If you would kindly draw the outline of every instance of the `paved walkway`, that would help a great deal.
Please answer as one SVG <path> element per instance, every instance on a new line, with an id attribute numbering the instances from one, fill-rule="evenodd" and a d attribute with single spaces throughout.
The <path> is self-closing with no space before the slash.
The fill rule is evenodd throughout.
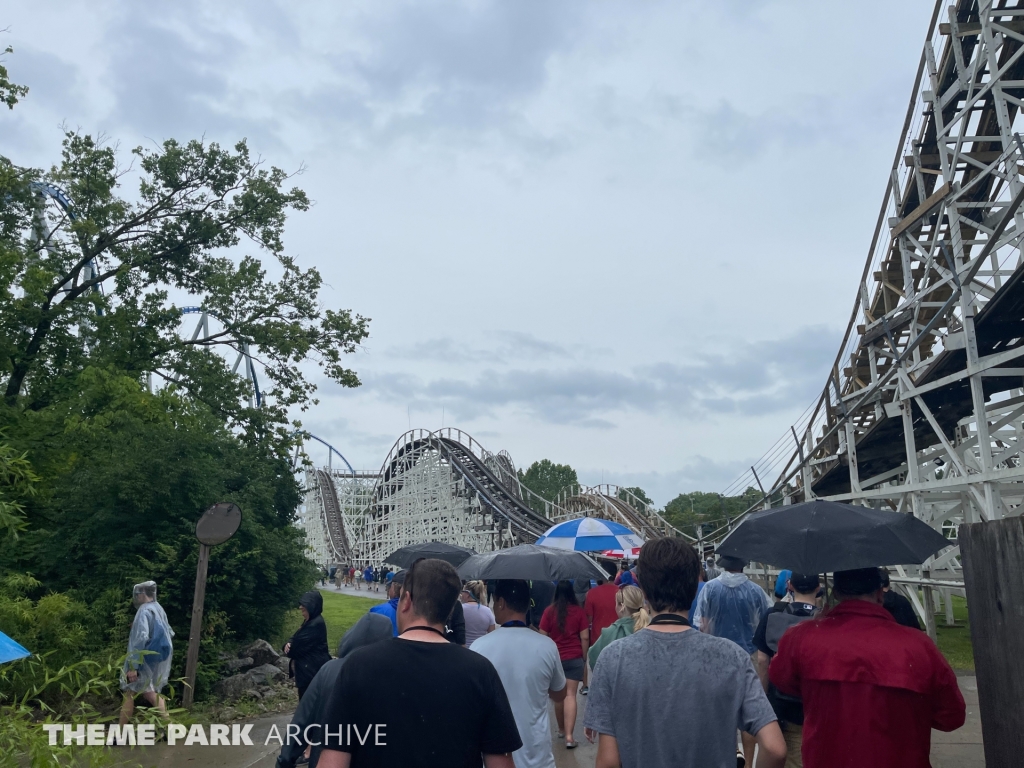
<path id="1" fill-rule="evenodd" d="M 321 591 L 367 598 L 382 601 L 387 600 L 387 593 L 384 585 L 380 585 L 380 591 L 367 590 L 365 583 L 363 588 L 358 590 L 353 587 L 344 586 L 340 589 L 334 586 L 333 583 L 329 583 L 325 586 L 317 586 Z"/>
<path id="2" fill-rule="evenodd" d="M 126 762 L 141 762 L 145 767 L 164 768 L 274 768 L 279 747 L 276 742 L 264 744 L 273 724 L 283 733 L 291 714 L 280 714 L 249 721 L 253 723 L 251 738 L 254 743 L 252 747 L 170 747 L 165 744 L 143 750 L 125 750 Z M 931 762 L 933 768 L 984 768 L 976 679 L 972 676 L 958 677 L 967 705 L 967 721 L 964 727 L 952 733 L 933 732 Z M 553 709 L 550 716 L 551 732 L 557 768 L 593 768 L 596 757 L 596 745 L 589 744 L 584 736 L 582 722 L 588 697 L 577 697 L 580 705 L 574 736 L 579 745 L 575 750 L 566 750 L 563 741 L 557 740 Z"/>

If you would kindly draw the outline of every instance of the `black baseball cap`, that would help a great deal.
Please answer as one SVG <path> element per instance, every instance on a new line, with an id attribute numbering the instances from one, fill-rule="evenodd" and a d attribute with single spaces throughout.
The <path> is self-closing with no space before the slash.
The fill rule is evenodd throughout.
<path id="1" fill-rule="evenodd" d="M 790 575 L 789 580 L 794 590 L 799 593 L 806 594 L 817 591 L 820 586 L 820 577 L 816 574 L 803 574 L 794 572 Z"/>
<path id="2" fill-rule="evenodd" d="M 719 567 L 729 571 L 740 571 L 744 569 L 747 564 L 747 562 L 741 558 L 727 555 L 720 555 L 717 560 L 717 564 Z"/>

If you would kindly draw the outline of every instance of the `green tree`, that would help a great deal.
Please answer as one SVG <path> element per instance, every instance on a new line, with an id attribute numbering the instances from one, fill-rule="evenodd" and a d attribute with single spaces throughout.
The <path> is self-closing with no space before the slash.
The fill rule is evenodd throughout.
<path id="1" fill-rule="evenodd" d="M 630 503 L 635 503 L 629 497 L 630 494 L 640 501 L 649 506 L 653 505 L 653 501 L 647 495 L 641 487 L 628 487 L 626 488 L 620 489 L 619 498 Z"/>
<path id="2" fill-rule="evenodd" d="M 533 462 L 525 472 L 519 468 L 518 474 L 521 484 L 545 500 L 554 501 L 562 489 L 579 484 L 576 471 L 570 466 L 566 464 L 556 464 L 547 459 Z M 538 512 L 543 512 L 542 506 L 532 499 L 533 506 Z"/>
<path id="3" fill-rule="evenodd" d="M 307 209 L 308 197 L 298 188 L 285 189 L 290 177 L 279 168 L 264 168 L 242 140 L 229 150 L 214 143 L 166 141 L 156 150 L 134 149 L 134 169 L 121 166 L 116 148 L 71 131 L 64 138 L 61 162 L 48 172 L 20 168 L 0 157 L 0 300 L 0 383 L 7 406 L 36 411 L 72 395 L 77 375 L 89 366 L 117 369 L 140 381 L 152 375 L 208 405 L 231 425 L 276 427 L 279 439 L 287 436 L 287 408 L 311 404 L 315 387 L 302 370 L 304 361 L 316 362 L 330 381 L 356 387 L 359 378 L 341 362 L 367 334 L 367 320 L 346 310 L 324 309 L 318 295 L 323 281 L 315 268 L 302 269 L 285 251 L 282 238 L 287 211 Z M 248 344 L 261 365 L 267 398 L 262 408 L 251 408 L 246 387 L 217 349 L 235 352 Z M 181 307 L 171 300 L 171 293 L 207 310 L 224 326 L 208 337 L 193 339 L 180 335 Z M 72 217 L 50 205 L 41 219 L 39 183 L 59 184 L 73 203 Z M 122 197 L 119 184 L 132 174 L 138 177 L 137 195 Z M 239 254 L 243 240 L 272 262 L 272 270 L 254 256 Z"/>
<path id="4" fill-rule="evenodd" d="M 54 639 L 65 625 L 79 655 L 101 658 L 122 653 L 129 625 L 131 584 L 151 578 L 159 583 L 160 599 L 180 637 L 187 635 L 198 549 L 193 526 L 203 510 L 216 501 L 235 501 L 244 511 L 239 533 L 211 553 L 204 625 L 200 692 L 216 668 L 216 647 L 223 642 L 273 636 L 316 574 L 294 520 L 301 494 L 286 452 L 292 433 L 287 411 L 314 403 L 308 363 L 315 362 L 330 381 L 356 387 L 359 378 L 341 362 L 367 335 L 367 320 L 346 310 L 324 309 L 319 294 L 322 279 L 315 269 L 302 269 L 285 251 L 282 240 L 286 213 L 309 206 L 303 191 L 288 188 L 288 175 L 251 157 L 244 141 L 227 150 L 215 144 L 167 141 L 158 150 L 135 150 L 135 168 L 121 168 L 117 151 L 83 134 L 67 133 L 60 162 L 49 171 L 20 168 L 0 156 L 0 368 L 0 554 L 0 621 L 21 617 L 20 632 L 37 644 L 36 652 L 65 650 Z M 230 370 L 230 359 L 244 344 L 262 367 L 263 406 L 252 407 L 244 381 Z M 199 304 L 219 321 L 208 338 L 180 336 L 181 304 Z M 59 185 L 72 202 L 72 211 L 41 205 L 43 184 Z M 138 178 L 138 193 L 122 195 L 120 185 L 130 176 Z M 150 376 L 168 383 L 153 393 L 146 384 Z M 171 675 L 181 673 L 182 652 Z M 245 256 L 243 244 L 258 251 Z"/>
<path id="5" fill-rule="evenodd" d="M 715 493 L 695 492 L 679 495 L 666 505 L 664 513 L 666 520 L 679 529 L 694 536 L 698 525 L 702 525 L 704 537 L 726 524 L 727 520 L 735 517 L 748 509 L 754 504 L 761 500 L 762 496 L 759 490 L 748 487 L 742 495 L 730 497 Z"/>
<path id="6" fill-rule="evenodd" d="M 35 491 L 34 485 L 38 478 L 33 471 L 24 453 L 19 454 L 7 443 L 0 440 L 0 540 L 6 537 L 17 539 L 18 535 L 26 526 L 23 514 L 24 508 L 22 502 Z M 0 433 L 0 439 L 4 434 Z"/>
<path id="7" fill-rule="evenodd" d="M 0 103 L 6 104 L 9 109 L 13 109 L 15 104 L 28 93 L 29 87 L 15 84 L 10 81 L 8 71 L 4 65 L 0 63 Z M 0 54 L 0 56 L 12 53 L 14 48 L 7 46 Z"/>
<path id="8" fill-rule="evenodd" d="M 277 456 L 270 445 L 242 441 L 206 406 L 166 390 L 152 395 L 130 376 L 89 368 L 78 377 L 79 397 L 27 415 L 12 429 L 11 438 L 27 448 L 40 477 L 38 493 L 23 504 L 28 525 L 18 542 L 0 543 L 0 563 L 16 572 L 31 573 L 49 590 L 62 591 L 94 607 L 98 619 L 113 627 L 119 612 L 127 612 L 132 584 L 152 577 L 160 586 L 161 602 L 177 630 L 187 630 L 198 551 L 193 528 L 200 513 L 216 501 L 235 501 L 243 511 L 242 525 L 232 540 L 212 550 L 207 595 L 207 615 L 224 614 L 222 635 L 243 639 L 274 631 L 315 577 L 315 566 L 303 556 L 302 533 L 293 525 L 300 492 L 288 461 Z"/>

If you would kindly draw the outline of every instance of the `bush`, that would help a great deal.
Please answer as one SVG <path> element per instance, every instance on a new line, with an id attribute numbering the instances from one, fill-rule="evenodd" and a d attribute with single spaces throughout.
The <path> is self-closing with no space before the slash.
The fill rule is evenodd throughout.
<path id="1" fill-rule="evenodd" d="M 130 377 L 89 367 L 79 377 L 80 396 L 36 412 L 0 410 L 0 424 L 17 450 L 26 452 L 39 478 L 36 496 L 22 500 L 26 525 L 18 540 L 0 535 L 0 560 L 14 573 L 33 573 L 36 592 L 52 591 L 62 596 L 36 595 L 39 627 L 32 636 L 38 650 L 62 651 L 61 642 L 91 652 L 123 653 L 133 614 L 130 601 L 132 584 L 151 579 L 158 583 L 158 598 L 176 632 L 175 676 L 183 673 L 199 546 L 194 535 L 194 524 L 204 510 L 217 501 L 234 501 L 241 507 L 244 519 L 235 537 L 211 551 L 206 596 L 202 659 L 196 695 L 201 696 L 217 675 L 217 652 L 227 646 L 280 633 L 286 612 L 314 582 L 318 569 L 305 557 L 302 533 L 292 524 L 301 495 L 289 463 L 268 444 L 232 432 L 208 408 L 165 390 L 152 395 Z M 18 620 L 25 596 L 0 611 L 0 627 Z M 61 633 L 46 630 L 46 614 L 63 616 Z"/>

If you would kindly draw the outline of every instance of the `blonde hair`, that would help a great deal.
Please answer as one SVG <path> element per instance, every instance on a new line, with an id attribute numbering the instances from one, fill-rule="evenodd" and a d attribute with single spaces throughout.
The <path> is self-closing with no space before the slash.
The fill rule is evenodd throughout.
<path id="1" fill-rule="evenodd" d="M 641 589 L 632 585 L 627 585 L 626 587 L 620 588 L 616 596 L 616 602 L 624 607 L 634 622 L 633 631 L 638 631 L 649 625 L 650 617 L 644 606 L 644 596 Z"/>
<path id="2" fill-rule="evenodd" d="M 466 591 L 470 594 L 474 601 L 480 604 L 486 604 L 486 584 L 482 581 L 474 580 L 472 581 L 468 581 L 463 588 Z"/>

